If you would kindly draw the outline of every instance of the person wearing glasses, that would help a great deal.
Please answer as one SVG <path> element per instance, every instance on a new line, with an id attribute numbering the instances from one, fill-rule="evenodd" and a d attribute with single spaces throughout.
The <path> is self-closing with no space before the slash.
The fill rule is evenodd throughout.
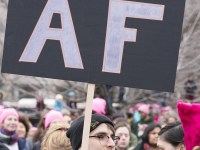
<path id="1" fill-rule="evenodd" d="M 115 146 L 119 139 L 119 137 L 115 135 L 114 125 L 112 121 L 107 117 L 103 115 L 97 114 L 92 114 L 91 122 L 90 126 L 89 143 L 88 150 L 115 150 Z M 70 140 L 73 150 L 82 150 L 81 147 L 82 138 L 83 132 L 84 116 L 81 116 L 81 117 L 73 121 L 70 127 L 67 132 L 67 136 Z"/>

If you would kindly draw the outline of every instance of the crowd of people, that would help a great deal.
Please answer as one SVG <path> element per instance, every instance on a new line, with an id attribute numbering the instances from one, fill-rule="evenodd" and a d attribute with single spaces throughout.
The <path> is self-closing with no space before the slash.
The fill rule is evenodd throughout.
<path id="1" fill-rule="evenodd" d="M 191 104 L 179 100 L 177 104 L 177 112 L 170 107 L 171 106 L 162 107 L 156 104 L 138 103 L 128 111 L 124 110 L 116 110 L 107 107 L 107 100 L 98 97 L 93 99 L 92 115 L 90 127 L 88 149 L 91 150 L 200 150 L 200 124 L 198 120 L 200 116 L 200 104 L 195 103 Z M 56 104 L 58 109 L 46 109 L 44 106 L 37 110 L 41 112 L 40 120 L 37 122 L 37 126 L 31 122 L 26 114 L 20 112 L 14 108 L 6 108 L 1 105 L 0 108 L 0 150 L 82 150 L 82 139 L 84 120 L 84 112 L 80 112 L 75 115 Z M 42 104 L 39 100 L 38 103 Z"/>

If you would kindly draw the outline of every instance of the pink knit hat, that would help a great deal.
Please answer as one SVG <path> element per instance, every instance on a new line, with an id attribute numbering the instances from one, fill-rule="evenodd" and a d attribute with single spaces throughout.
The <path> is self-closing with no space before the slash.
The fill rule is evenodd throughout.
<path id="1" fill-rule="evenodd" d="M 200 116 L 200 104 L 191 104 L 185 103 L 182 101 L 178 101 L 177 108 L 178 108 L 178 112 L 180 119 L 181 120 L 184 131 L 185 137 L 184 135 L 184 140 L 186 147 L 187 150 L 192 150 L 194 146 L 200 146 L 200 120 L 199 122 Z"/>
<path id="2" fill-rule="evenodd" d="M 145 104 L 141 105 L 138 109 L 138 111 L 142 112 L 146 114 L 147 114 L 151 113 L 149 111 L 149 105 Z"/>
<path id="3" fill-rule="evenodd" d="M 60 121 L 64 120 L 64 118 L 61 112 L 55 110 L 51 110 L 45 114 L 44 118 L 44 122 L 45 128 L 48 128 L 49 126 L 52 122 L 57 120 Z"/>
<path id="4" fill-rule="evenodd" d="M 6 117 L 11 115 L 16 116 L 17 120 L 19 120 L 19 116 L 17 112 L 14 108 L 6 108 L 4 109 L 3 109 L 2 113 L 0 115 L 0 124 L 3 123 L 6 118 Z"/>
<path id="5" fill-rule="evenodd" d="M 96 98 L 94 99 L 93 100 L 93 105 L 92 110 L 97 113 L 100 114 L 101 114 L 105 115 L 106 101 L 104 99 L 100 98 Z"/>

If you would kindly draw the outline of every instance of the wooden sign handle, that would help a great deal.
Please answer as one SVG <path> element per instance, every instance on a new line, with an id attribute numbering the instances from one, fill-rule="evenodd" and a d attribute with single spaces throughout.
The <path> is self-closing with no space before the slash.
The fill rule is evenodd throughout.
<path id="1" fill-rule="evenodd" d="M 82 143 L 81 150 L 88 150 L 89 139 L 90 127 L 91 121 L 92 109 L 94 94 L 95 88 L 95 84 L 88 84 L 87 95 L 86 104 L 85 111 L 84 126 L 83 130 Z"/>

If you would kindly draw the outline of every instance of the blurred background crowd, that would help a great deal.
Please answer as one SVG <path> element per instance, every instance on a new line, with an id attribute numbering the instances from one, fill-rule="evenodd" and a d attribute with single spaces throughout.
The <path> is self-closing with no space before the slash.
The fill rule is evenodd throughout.
<path id="1" fill-rule="evenodd" d="M 85 105 L 79 106 L 78 102 L 75 101 L 76 97 L 76 92 L 72 90 L 67 93 L 68 99 L 64 99 L 62 94 L 55 94 L 55 97 L 51 99 L 43 98 L 23 98 L 15 103 L 10 103 L 2 101 L 0 109 L 0 143 L 4 143 L 9 147 L 14 150 L 13 143 L 17 143 L 20 150 L 38 150 L 42 149 L 42 143 L 44 143 L 45 136 L 48 136 L 48 132 L 52 132 L 49 128 L 51 124 L 53 124 L 58 121 L 64 122 L 53 127 L 63 129 L 65 140 L 66 138 L 66 131 L 74 120 L 83 115 L 84 115 Z M 162 101 L 155 102 L 147 101 L 143 101 L 132 104 L 128 104 L 124 96 L 124 88 L 120 87 L 118 95 L 119 101 L 114 103 L 110 94 L 106 94 L 113 86 L 106 86 L 106 91 L 102 85 L 96 86 L 95 95 L 93 100 L 92 113 L 95 113 L 104 115 L 111 119 L 115 125 L 116 135 L 120 137 L 117 147 L 118 150 L 152 150 L 157 149 L 158 134 L 163 126 L 164 127 L 170 123 L 176 123 L 181 120 L 179 119 L 176 106 L 169 105 L 166 98 Z M 185 102 L 193 103 L 195 98 L 194 94 L 197 89 L 195 82 L 189 77 L 185 83 Z M 71 149 L 69 141 L 63 141 L 64 145 L 70 149 Z M 57 137 L 63 139 L 59 134 Z"/>

